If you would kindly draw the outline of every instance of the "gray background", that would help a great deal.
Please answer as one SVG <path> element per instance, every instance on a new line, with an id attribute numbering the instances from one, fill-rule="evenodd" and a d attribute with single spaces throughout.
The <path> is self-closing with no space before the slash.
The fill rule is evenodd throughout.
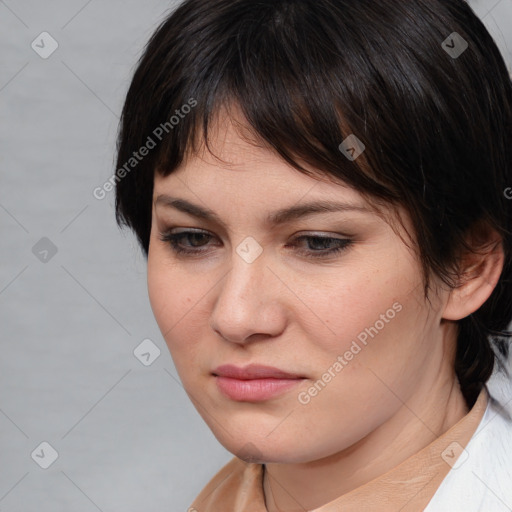
<path id="1" fill-rule="evenodd" d="M 148 512 L 185 511 L 202 487 L 231 456 L 214 438 L 185 394 L 151 311 L 147 295 L 145 262 L 130 231 L 119 232 L 114 220 L 114 197 L 111 191 L 103 201 L 93 198 L 92 189 L 103 184 L 114 171 L 114 150 L 118 118 L 133 69 L 147 39 L 175 3 L 161 0 L 0 1 L 0 146 L 0 316 L 2 356 L 0 360 L 0 511 Z M 499 44 L 512 70 L 512 0 L 471 2 Z M 45 30 L 58 42 L 58 49 L 46 59 L 41 58 L 30 45 Z M 162 352 L 148 367 L 134 355 L 134 349 L 147 338 Z M 59 455 L 47 470 L 39 466 L 51 453 L 41 442 L 48 442 Z"/>

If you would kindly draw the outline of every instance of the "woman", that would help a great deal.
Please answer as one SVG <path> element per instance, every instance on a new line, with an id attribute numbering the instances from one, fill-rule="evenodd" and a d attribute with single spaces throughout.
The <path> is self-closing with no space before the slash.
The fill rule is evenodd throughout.
<path id="1" fill-rule="evenodd" d="M 235 456 L 206 486 L 189 509 L 198 512 L 322 511 L 512 511 L 512 421 L 486 387 L 496 361 L 504 368 L 512 316 L 512 203 L 504 192 L 512 183 L 512 85 L 501 55 L 482 23 L 463 0 L 258 0 L 187 0 L 157 28 L 138 64 L 124 106 L 118 144 L 116 210 L 118 223 L 132 227 L 148 260 L 148 288 L 152 308 L 187 394 L 220 443 Z"/>

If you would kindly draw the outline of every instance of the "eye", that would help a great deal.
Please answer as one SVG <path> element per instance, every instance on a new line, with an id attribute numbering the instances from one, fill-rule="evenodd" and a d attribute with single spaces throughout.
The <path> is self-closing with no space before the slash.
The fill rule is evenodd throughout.
<path id="1" fill-rule="evenodd" d="M 160 233 L 159 237 L 161 241 L 168 244 L 173 252 L 177 255 L 188 256 L 198 256 L 207 252 L 208 242 L 215 237 L 209 233 L 199 230 L 188 230 L 180 232 L 174 233 L 170 231 Z M 347 249 L 353 243 L 352 239 L 333 237 L 304 235 L 294 239 L 293 243 L 286 246 L 296 248 L 300 246 L 300 242 L 307 242 L 307 247 L 296 249 L 298 254 L 304 257 L 313 259 L 326 258 L 331 257 Z"/>
<path id="2" fill-rule="evenodd" d="M 160 240 L 169 244 L 172 250 L 179 255 L 194 255 L 206 252 L 201 249 L 205 244 L 201 242 L 208 242 L 213 236 L 205 232 L 197 230 L 198 231 L 189 231 L 191 230 L 175 233 L 168 232 L 160 233 Z M 183 240 L 191 242 L 193 243 L 190 245 L 186 244 L 185 248 L 180 244 Z"/>
<path id="3" fill-rule="evenodd" d="M 333 256 L 345 250 L 351 245 L 352 241 L 351 239 L 344 238 L 304 235 L 296 238 L 293 245 L 296 246 L 297 241 L 307 241 L 307 250 L 301 249 L 297 252 L 308 258 L 324 258 Z"/>

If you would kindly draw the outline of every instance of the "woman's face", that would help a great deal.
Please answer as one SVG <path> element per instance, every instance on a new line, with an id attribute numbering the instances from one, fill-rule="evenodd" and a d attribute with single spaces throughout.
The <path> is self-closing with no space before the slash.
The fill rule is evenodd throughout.
<path id="1" fill-rule="evenodd" d="M 242 139 L 227 119 L 214 134 L 212 148 L 229 166 L 207 153 L 192 158 L 168 177 L 155 176 L 152 228 L 148 260 L 148 287 L 152 308 L 186 392 L 213 433 L 227 449 L 243 458 L 271 462 L 309 462 L 349 448 L 391 418 L 409 398 L 427 391 L 436 376 L 440 339 L 440 294 L 428 307 L 424 300 L 420 266 L 416 257 L 386 222 L 370 210 L 360 194 L 352 189 L 303 175 L 266 149 L 255 147 Z M 250 365 L 271 366 L 296 378 L 282 379 L 275 372 L 240 375 L 248 380 L 221 377 L 220 365 L 233 365 L 243 370 Z M 268 221 L 278 211 L 303 207 L 319 201 L 343 204 L 338 211 L 280 216 L 281 223 Z M 208 219 L 181 210 L 185 202 L 212 213 Z M 173 241 L 184 253 L 177 253 L 169 240 L 163 241 L 160 236 L 178 235 Z M 172 206 L 174 198 L 183 202 Z"/>

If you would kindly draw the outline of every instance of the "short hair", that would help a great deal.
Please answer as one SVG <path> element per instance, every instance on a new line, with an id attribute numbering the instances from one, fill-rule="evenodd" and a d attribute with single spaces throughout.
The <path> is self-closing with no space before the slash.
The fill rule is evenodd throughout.
<path id="1" fill-rule="evenodd" d="M 412 218 L 427 298 L 431 272 L 451 286 L 456 286 L 457 262 L 463 250 L 476 250 L 466 240 L 471 230 L 496 231 L 501 236 L 505 257 L 503 272 L 489 299 L 474 313 L 458 321 L 455 370 L 467 403 L 472 405 L 482 387 L 491 376 L 496 360 L 508 356 L 509 324 L 512 319 L 512 203 L 505 192 L 512 184 L 512 83 L 503 57 L 483 23 L 464 0 L 185 0 L 159 25 L 147 44 L 137 66 L 126 97 L 119 128 L 117 152 L 116 219 L 119 225 L 132 228 L 147 258 L 151 228 L 153 184 L 156 171 L 166 177 L 197 150 L 197 140 L 208 142 L 208 128 L 223 106 L 238 105 L 256 138 L 301 173 L 343 182 L 378 203 L 404 207 Z M 349 159 L 340 151 L 340 144 L 352 134 L 366 147 L 357 159 Z M 135 160 L 133 152 L 145 147 L 145 156 Z M 313 174 L 302 162 L 316 169 Z"/>

